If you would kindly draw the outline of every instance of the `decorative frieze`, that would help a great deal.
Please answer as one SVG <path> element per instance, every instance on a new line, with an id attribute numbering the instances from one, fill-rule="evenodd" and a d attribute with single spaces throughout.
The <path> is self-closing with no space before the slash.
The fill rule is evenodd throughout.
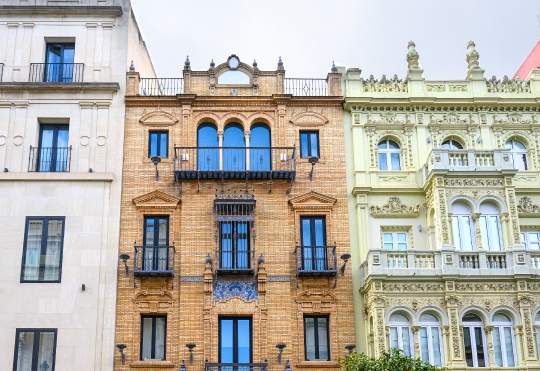
<path id="1" fill-rule="evenodd" d="M 220 282 L 216 282 L 215 286 L 213 290 L 213 300 L 218 300 L 223 301 L 229 298 L 236 297 L 249 301 L 258 299 L 258 295 L 257 284 L 254 282 L 226 282 L 222 281 Z"/>
<path id="2" fill-rule="evenodd" d="M 400 79 L 396 75 L 390 80 L 386 78 L 386 74 L 382 76 L 381 80 L 376 80 L 372 74 L 369 79 L 363 79 L 363 87 L 365 92 L 407 92 L 407 83 Z"/>
<path id="3" fill-rule="evenodd" d="M 414 218 L 418 217 L 420 205 L 418 204 L 410 207 L 402 204 L 401 200 L 397 197 L 392 197 L 388 199 L 388 203 L 382 206 L 372 205 L 371 208 L 371 215 L 376 218 Z"/>
<path id="4" fill-rule="evenodd" d="M 486 80 L 487 89 L 489 93 L 530 93 L 530 81 L 525 81 L 521 80 L 520 76 L 517 76 L 515 80 L 510 79 L 505 75 L 502 80 L 498 80 L 494 75 L 490 80 Z"/>

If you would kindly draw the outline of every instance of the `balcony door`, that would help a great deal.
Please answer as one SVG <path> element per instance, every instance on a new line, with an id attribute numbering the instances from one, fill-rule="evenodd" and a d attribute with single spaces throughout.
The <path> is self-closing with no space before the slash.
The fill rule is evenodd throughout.
<path id="1" fill-rule="evenodd" d="M 302 259 L 302 269 L 307 271 L 314 270 L 320 271 L 323 270 L 327 270 L 326 245 L 326 224 L 325 217 L 318 216 L 316 217 L 301 217 Z"/>
<path id="2" fill-rule="evenodd" d="M 251 318 L 241 317 L 221 317 L 219 320 L 219 363 L 226 364 L 234 363 L 235 364 L 247 364 L 252 363 L 252 322 Z M 221 370 L 232 371 L 234 367 L 228 368 L 221 368 Z M 244 370 L 242 367 L 238 367 L 233 370 Z M 244 369 L 249 370 L 249 367 Z"/>
<path id="3" fill-rule="evenodd" d="M 69 156 L 69 149 L 68 145 L 69 133 L 69 129 L 68 125 L 41 125 L 40 137 L 40 141 L 38 157 L 37 171 L 48 172 L 63 172 L 67 171 Z"/>
<path id="4" fill-rule="evenodd" d="M 145 222 L 143 256 L 143 265 L 142 269 L 148 271 L 163 271 L 168 270 L 169 254 L 168 246 L 169 244 L 169 218 L 161 216 L 154 216 L 150 217 L 145 217 Z"/>
<path id="5" fill-rule="evenodd" d="M 60 43 L 47 43 L 46 62 L 46 66 L 44 70 L 44 82 L 72 82 L 73 80 L 74 55 L 75 45 L 74 43 L 65 44 Z"/>
<path id="6" fill-rule="evenodd" d="M 220 241 L 221 246 L 220 251 L 220 269 L 249 269 L 250 265 L 249 252 L 249 221 L 230 221 L 230 222 L 221 222 Z"/>

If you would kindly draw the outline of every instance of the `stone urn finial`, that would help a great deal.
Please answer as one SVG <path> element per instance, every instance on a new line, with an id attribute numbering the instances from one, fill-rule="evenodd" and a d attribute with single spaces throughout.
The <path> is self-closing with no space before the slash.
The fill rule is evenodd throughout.
<path id="1" fill-rule="evenodd" d="M 408 52 L 406 58 L 406 59 L 408 63 L 408 67 L 409 69 L 414 68 L 420 68 L 419 63 L 419 54 L 416 50 L 415 48 L 416 46 L 414 42 L 413 41 L 409 41 L 408 46 Z"/>

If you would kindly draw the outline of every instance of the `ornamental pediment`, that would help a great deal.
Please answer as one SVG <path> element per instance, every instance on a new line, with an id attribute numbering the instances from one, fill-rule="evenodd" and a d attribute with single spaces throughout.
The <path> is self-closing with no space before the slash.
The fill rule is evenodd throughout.
<path id="1" fill-rule="evenodd" d="M 293 116 L 289 121 L 291 123 L 296 126 L 321 126 L 327 124 L 329 121 L 327 117 L 321 114 L 315 112 L 309 111 L 299 113 Z"/>
<path id="2" fill-rule="evenodd" d="M 526 217 L 524 218 L 531 217 L 540 217 L 540 206 L 533 204 L 532 200 L 528 197 L 525 196 L 520 199 L 518 205 L 517 204 L 518 216 L 521 217 Z"/>
<path id="3" fill-rule="evenodd" d="M 398 197 L 390 197 L 387 204 L 381 205 L 383 206 L 373 205 L 371 207 L 371 213 L 374 218 L 414 218 L 418 217 L 420 205 L 408 206 L 404 205 Z"/>
<path id="4" fill-rule="evenodd" d="M 308 193 L 288 200 L 294 209 L 331 209 L 337 201 L 335 198 L 312 191 Z"/>
<path id="5" fill-rule="evenodd" d="M 140 196 L 132 200 L 135 205 L 137 209 L 176 209 L 181 201 L 181 199 L 177 197 L 169 195 L 160 191 L 156 190 L 145 195 Z"/>
<path id="6" fill-rule="evenodd" d="M 168 126 L 176 124 L 179 120 L 176 116 L 170 113 L 160 110 L 149 112 L 143 115 L 139 120 L 141 124 L 146 125 L 163 125 Z"/>
<path id="7" fill-rule="evenodd" d="M 153 286 L 149 286 L 135 294 L 133 301 L 136 306 L 140 312 L 155 313 L 165 312 L 171 310 L 175 300 L 173 294 L 162 287 Z"/>

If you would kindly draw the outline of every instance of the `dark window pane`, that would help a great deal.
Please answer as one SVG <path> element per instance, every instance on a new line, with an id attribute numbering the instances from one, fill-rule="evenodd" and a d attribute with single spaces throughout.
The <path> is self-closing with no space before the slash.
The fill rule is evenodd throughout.
<path id="1" fill-rule="evenodd" d="M 486 367 L 485 360 L 482 333 L 482 329 L 478 327 L 475 327 L 474 330 L 475 334 L 476 346 L 476 350 L 478 362 L 478 367 Z"/>
<path id="2" fill-rule="evenodd" d="M 328 337 L 329 332 L 328 327 L 328 317 L 309 317 L 304 317 L 305 357 L 306 360 L 330 360 Z"/>
<path id="3" fill-rule="evenodd" d="M 163 132 L 163 133 L 160 134 L 160 149 L 159 156 L 163 157 L 167 157 L 168 151 L 168 133 Z"/>
<path id="4" fill-rule="evenodd" d="M 15 367 L 14 371 L 42 371 L 54 369 L 55 357 L 56 335 L 56 331 L 52 330 L 17 330 L 17 338 Z"/>
<path id="5" fill-rule="evenodd" d="M 316 359 L 316 355 L 315 332 L 315 318 L 304 318 L 305 334 L 305 338 L 306 356 L 306 360 L 312 360 Z"/>
<path id="6" fill-rule="evenodd" d="M 221 327 L 220 330 L 220 334 L 221 346 L 220 353 L 221 361 L 219 362 L 226 363 L 233 363 L 233 349 L 234 345 L 233 332 L 233 320 L 220 320 Z"/>
<path id="7" fill-rule="evenodd" d="M 308 157 L 309 155 L 308 138 L 308 134 L 306 133 L 301 133 L 300 136 L 301 153 L 301 157 Z"/>
<path id="8" fill-rule="evenodd" d="M 220 363 L 252 363 L 252 350 L 251 319 L 245 318 L 219 318 L 219 351 L 218 358 Z M 239 367 L 238 371 L 242 370 L 245 368 Z M 223 371 L 230 371 L 227 369 L 223 368 Z"/>
<path id="9" fill-rule="evenodd" d="M 318 339 L 319 343 L 318 345 L 319 353 L 319 359 L 324 360 L 329 359 L 328 344 L 328 331 L 327 318 L 317 318 L 318 326 Z"/>
<path id="10" fill-rule="evenodd" d="M 300 132 L 300 147 L 301 157 L 319 157 L 319 132 Z"/>
<path id="11" fill-rule="evenodd" d="M 310 147 L 311 151 L 310 156 L 313 156 L 318 157 L 319 155 L 318 150 L 319 144 L 318 137 L 318 133 L 311 133 Z"/>
<path id="12" fill-rule="evenodd" d="M 166 317 L 158 316 L 160 317 L 141 317 L 141 323 L 140 360 L 165 360 L 166 329 Z"/>
<path id="13" fill-rule="evenodd" d="M 150 133 L 150 142 L 149 155 L 150 157 L 155 156 L 157 156 L 158 135 L 157 133 Z"/>
<path id="14" fill-rule="evenodd" d="M 470 329 L 469 327 L 465 327 L 463 332 L 464 336 L 464 344 L 465 356 L 466 362 L 468 367 L 473 367 L 473 359 L 471 342 L 470 333 Z"/>
<path id="15" fill-rule="evenodd" d="M 34 347 L 34 332 L 20 332 L 18 335 L 17 356 L 16 371 L 32 371 L 33 345 Z"/>

